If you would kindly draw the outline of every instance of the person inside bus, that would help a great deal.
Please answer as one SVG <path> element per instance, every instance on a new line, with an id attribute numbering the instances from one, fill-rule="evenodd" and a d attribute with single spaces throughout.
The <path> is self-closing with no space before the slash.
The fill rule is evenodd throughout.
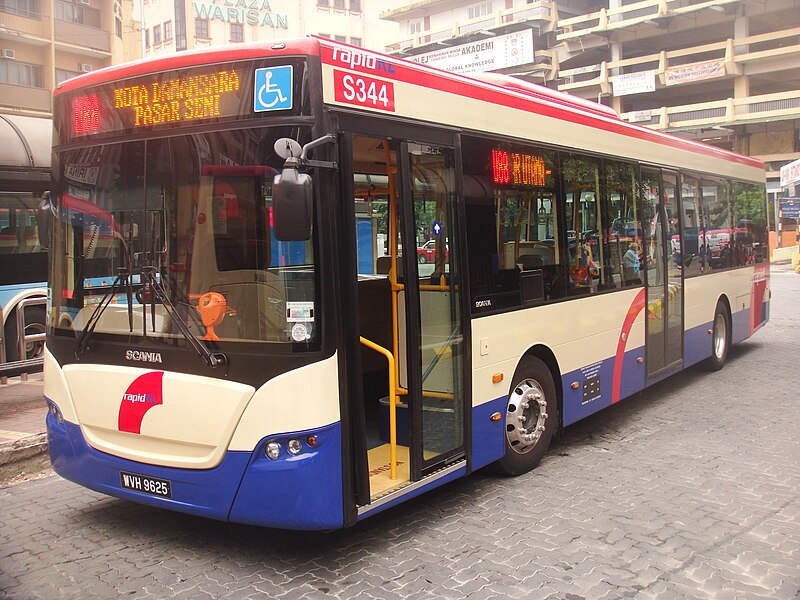
<path id="1" fill-rule="evenodd" d="M 640 268 L 639 247 L 636 242 L 632 242 L 623 256 L 623 261 L 625 284 L 628 285 L 641 285 Z"/>

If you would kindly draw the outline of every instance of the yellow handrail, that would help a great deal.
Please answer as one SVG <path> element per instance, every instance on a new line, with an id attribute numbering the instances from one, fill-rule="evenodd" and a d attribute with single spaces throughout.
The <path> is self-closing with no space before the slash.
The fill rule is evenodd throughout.
<path id="1" fill-rule="evenodd" d="M 396 416 L 397 394 L 395 383 L 396 362 L 394 357 L 390 351 L 361 336 L 359 341 L 364 345 L 373 350 L 384 355 L 387 359 L 389 366 L 389 392 L 390 404 L 389 408 L 390 426 L 390 479 L 397 479 L 397 464 Z"/>

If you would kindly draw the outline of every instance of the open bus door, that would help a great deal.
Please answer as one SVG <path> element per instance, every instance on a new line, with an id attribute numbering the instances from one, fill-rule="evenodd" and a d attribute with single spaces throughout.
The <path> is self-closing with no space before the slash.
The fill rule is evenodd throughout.
<path id="1" fill-rule="evenodd" d="M 358 334 L 357 368 L 350 370 L 354 395 L 363 399 L 352 416 L 355 459 L 355 495 L 363 513 L 464 466 L 467 411 L 466 410 L 463 313 L 456 234 L 455 151 L 452 147 L 397 141 L 379 136 L 347 135 L 342 146 L 343 188 L 354 200 L 344 203 L 356 228 L 354 252 L 357 276 L 357 326 L 351 329 Z M 420 264 L 416 247 L 432 239 L 434 248 L 433 259 Z"/>

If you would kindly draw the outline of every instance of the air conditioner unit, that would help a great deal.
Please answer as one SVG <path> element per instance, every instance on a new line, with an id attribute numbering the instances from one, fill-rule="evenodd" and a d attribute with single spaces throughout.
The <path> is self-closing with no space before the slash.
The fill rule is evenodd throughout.
<path id="1" fill-rule="evenodd" d="M 83 63 L 85 64 L 80 64 L 80 71 L 86 73 L 90 72 L 93 70 L 93 66 L 90 64 Z"/>
<path id="2" fill-rule="evenodd" d="M 12 59 L 12 60 L 16 58 L 16 54 L 14 49 L 3 49 L 2 52 L 2 57 L 5 59 Z"/>

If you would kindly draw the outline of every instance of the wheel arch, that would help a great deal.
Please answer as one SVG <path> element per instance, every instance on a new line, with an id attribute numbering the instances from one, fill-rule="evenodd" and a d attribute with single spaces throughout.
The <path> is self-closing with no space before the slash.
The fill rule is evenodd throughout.
<path id="1" fill-rule="evenodd" d="M 529 348 L 520 358 L 520 362 L 527 357 L 531 357 L 539 359 L 546 365 L 554 380 L 557 399 L 558 417 L 558 426 L 557 435 L 563 426 L 563 393 L 562 376 L 558 362 L 554 353 L 549 347 L 543 344 L 535 344 Z"/>
<path id="2" fill-rule="evenodd" d="M 725 293 L 722 293 L 718 298 L 713 310 L 716 311 L 716 306 L 721 304 L 727 309 L 728 324 L 730 328 L 732 325 L 732 318 L 733 318 L 730 301 Z M 712 313 L 712 323 L 714 318 Z"/>

